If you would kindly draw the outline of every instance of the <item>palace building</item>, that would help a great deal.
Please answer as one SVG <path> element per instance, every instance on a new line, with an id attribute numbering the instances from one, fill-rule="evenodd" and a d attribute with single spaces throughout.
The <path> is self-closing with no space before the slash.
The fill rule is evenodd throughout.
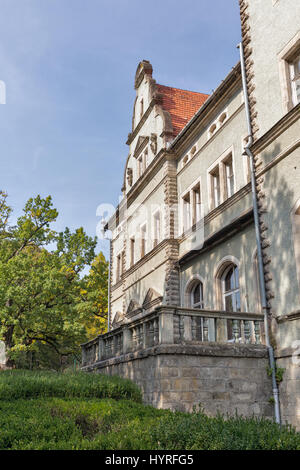
<path id="1" fill-rule="evenodd" d="M 131 130 L 127 141 L 129 152 L 124 164 L 123 199 L 105 227 L 112 233 L 110 256 L 109 332 L 83 345 L 83 369 L 132 378 L 142 389 L 145 401 L 159 407 L 189 410 L 200 402 L 208 414 L 223 412 L 272 417 L 300 428 L 300 31 L 300 3 L 296 0 L 240 0 L 241 31 L 240 60 L 211 95 L 176 88 L 156 83 L 151 63 L 145 59 L 138 64 L 134 80 L 135 96 Z"/>

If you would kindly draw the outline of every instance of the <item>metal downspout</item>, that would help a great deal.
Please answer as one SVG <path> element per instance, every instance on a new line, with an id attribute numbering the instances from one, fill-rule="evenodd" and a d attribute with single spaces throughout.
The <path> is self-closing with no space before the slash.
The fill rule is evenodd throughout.
<path id="1" fill-rule="evenodd" d="M 281 425 L 279 398 L 279 393 L 276 378 L 276 369 L 273 348 L 270 343 L 268 317 L 266 292 L 264 275 L 262 251 L 261 244 L 261 237 L 259 225 L 259 218 L 257 201 L 256 180 L 254 166 L 254 157 L 252 151 L 250 149 L 253 143 L 253 137 L 251 125 L 249 102 L 247 88 L 244 54 L 242 42 L 238 46 L 240 53 L 242 78 L 245 106 L 248 134 L 248 143 L 244 149 L 250 160 L 251 180 L 253 207 L 257 253 L 261 302 L 262 309 L 264 313 L 265 338 L 269 356 L 269 362 L 272 373 L 272 385 L 274 402 L 275 422 Z"/>

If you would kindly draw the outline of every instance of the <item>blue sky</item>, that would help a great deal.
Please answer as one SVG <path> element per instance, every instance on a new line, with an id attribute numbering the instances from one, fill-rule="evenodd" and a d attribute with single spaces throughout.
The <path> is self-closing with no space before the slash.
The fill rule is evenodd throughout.
<path id="1" fill-rule="evenodd" d="M 66 225 L 73 229 L 82 225 L 88 234 L 95 236 L 97 223 L 96 208 L 101 203 L 117 203 L 122 183 L 123 169 L 128 151 L 125 141 L 130 130 L 132 108 L 135 94 L 133 84 L 137 63 L 143 59 L 151 60 L 154 70 L 153 77 L 161 84 L 207 93 L 211 93 L 239 59 L 236 46 L 240 39 L 238 0 L 187 0 L 183 2 L 166 0 L 37 0 L 0 0 L 0 79 L 6 83 L 6 105 L 0 105 L 0 130 L 1 188 L 9 192 L 9 201 L 14 209 L 14 217 L 19 216 L 26 201 L 30 196 L 51 194 L 60 214 L 56 226 L 61 231 Z M 107 242 L 100 241 L 98 247 L 107 255 Z"/>

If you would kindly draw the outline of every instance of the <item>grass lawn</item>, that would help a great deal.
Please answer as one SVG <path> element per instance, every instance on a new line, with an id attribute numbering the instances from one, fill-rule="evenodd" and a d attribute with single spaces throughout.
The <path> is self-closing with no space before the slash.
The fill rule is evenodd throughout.
<path id="1" fill-rule="evenodd" d="M 141 404 L 141 392 L 132 382 L 117 378 L 85 373 L 63 374 L 48 372 L 6 371 L 0 373 L 0 449 L 119 449 L 126 450 L 153 449 L 187 449 L 300 449 L 300 434 L 288 427 L 280 428 L 269 420 L 247 419 L 239 417 L 226 419 L 220 416 L 213 418 L 208 417 L 200 411 L 191 414 L 166 410 L 160 410 Z"/>

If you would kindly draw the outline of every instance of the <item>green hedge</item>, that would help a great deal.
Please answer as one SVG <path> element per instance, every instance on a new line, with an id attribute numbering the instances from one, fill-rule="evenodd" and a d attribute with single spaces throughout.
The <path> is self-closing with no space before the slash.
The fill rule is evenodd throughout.
<path id="1" fill-rule="evenodd" d="M 281 450 L 300 450 L 300 434 L 287 425 L 281 428 L 274 423 L 265 419 L 234 417 L 208 417 L 200 409 L 191 414 L 166 410 L 160 410 L 141 404 L 141 393 L 137 386 L 130 381 L 119 378 L 89 373 L 64 374 L 52 372 L 16 371 L 0 372 L 0 449 L 89 449 L 138 450 L 142 449 L 159 450 L 203 449 L 208 450 L 222 449 L 233 450 L 237 449 L 250 450 L 256 449 Z"/>
<path id="2" fill-rule="evenodd" d="M 125 399 L 130 399 L 137 402 L 142 402 L 141 390 L 132 382 L 115 376 L 111 377 L 104 375 L 93 373 L 78 372 L 76 373 L 60 373 L 48 371 L 36 371 L 15 370 L 11 371 L 0 371 L 0 400 L 12 400 L 22 398 L 51 397 L 74 398 L 104 398 Z"/>
<path id="3" fill-rule="evenodd" d="M 220 416 L 216 418 L 210 418 L 199 412 L 190 414 L 157 409 L 128 400 L 96 399 L 86 399 L 39 398 L 33 399 L 9 401 L 0 401 L 0 449 L 22 449 L 51 450 L 60 449 L 119 450 L 133 450 L 148 449 L 152 450 L 205 449 L 252 450 L 256 449 L 279 450 L 300 450 L 300 434 L 287 427 L 280 428 L 272 422 L 262 419 L 230 418 L 226 420 Z"/>

